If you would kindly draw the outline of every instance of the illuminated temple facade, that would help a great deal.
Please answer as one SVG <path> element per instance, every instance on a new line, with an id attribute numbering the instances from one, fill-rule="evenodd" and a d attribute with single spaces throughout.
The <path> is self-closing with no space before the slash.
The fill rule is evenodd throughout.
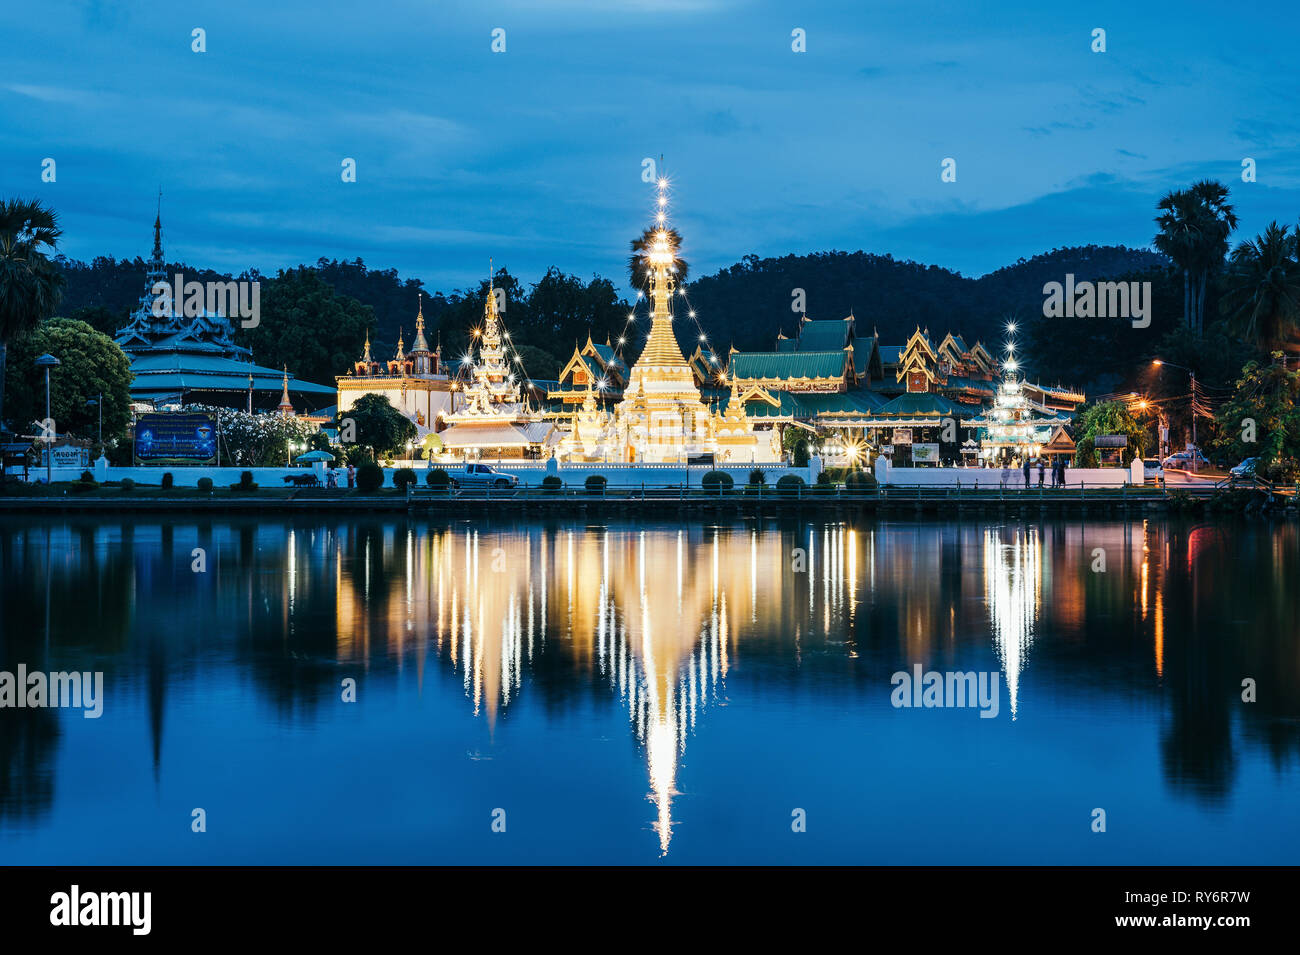
<path id="1" fill-rule="evenodd" d="M 342 416 L 365 394 L 380 394 L 414 423 L 421 438 L 434 430 L 437 417 L 451 409 L 454 385 L 442 362 L 440 348 L 431 349 L 426 338 L 421 296 L 415 324 L 416 337 L 409 352 L 405 351 L 405 343 L 400 331 L 396 352 L 391 360 L 382 362 L 373 358 L 368 333 L 362 354 L 348 374 L 337 378 L 338 412 Z"/>
<path id="2" fill-rule="evenodd" d="M 592 345 L 590 366 L 581 352 L 574 356 L 583 362 L 570 380 L 587 384 L 579 402 L 572 386 L 558 395 L 569 407 L 562 410 L 569 428 L 558 449 L 561 460 L 661 463 L 685 463 L 693 459 L 725 463 L 767 462 L 781 459 L 775 432 L 757 432 L 738 400 L 725 407 L 707 404 L 696 369 L 684 356 L 673 330 L 676 250 L 669 231 L 662 227 L 666 214 L 665 183 L 660 182 L 658 229 L 645 256 L 652 324 L 644 348 L 622 384 L 622 369 Z M 621 386 L 621 397 L 611 406 L 604 393 L 611 382 Z M 596 364 L 602 365 L 602 378 L 593 381 Z"/>
<path id="3" fill-rule="evenodd" d="M 479 344 L 477 358 L 467 362 L 461 369 L 469 376 L 460 394 L 461 400 L 439 415 L 439 440 L 442 452 L 455 459 L 478 457 L 533 459 L 549 454 L 560 439 L 556 426 L 530 406 L 519 377 L 506 358 L 507 335 L 502 325 L 496 293 L 490 280 L 485 302 L 483 325 L 475 334 Z"/>
<path id="4" fill-rule="evenodd" d="M 724 403 L 737 394 L 747 417 L 756 422 L 779 427 L 793 424 L 887 451 L 898 465 L 913 463 L 912 445 L 938 446 L 940 461 L 961 461 L 984 433 L 984 413 L 994 405 L 1004 373 L 1002 365 L 979 340 L 969 346 L 962 335 L 949 332 L 941 338 L 918 326 L 903 345 L 882 345 L 878 332 L 860 336 L 853 315 L 842 319 L 814 320 L 802 317 L 796 338 L 780 334 L 773 352 L 732 352 L 717 385 L 730 384 L 721 394 Z M 1027 409 L 1066 424 L 1086 398 L 1075 390 L 1018 381 Z"/>

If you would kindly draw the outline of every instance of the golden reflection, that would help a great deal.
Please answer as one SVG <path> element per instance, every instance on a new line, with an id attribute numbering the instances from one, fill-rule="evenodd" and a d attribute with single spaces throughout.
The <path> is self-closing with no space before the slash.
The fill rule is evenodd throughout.
<path id="1" fill-rule="evenodd" d="M 1036 526 L 1010 529 L 1011 542 L 1003 542 L 1000 530 L 989 528 L 984 531 L 984 569 L 986 597 L 991 620 L 994 645 L 1005 676 L 1013 720 L 1017 718 L 1019 697 L 1019 679 L 1028 657 L 1040 604 L 1042 544 Z"/>
<path id="2" fill-rule="evenodd" d="M 404 528 L 395 532 L 339 528 L 309 564 L 328 567 L 336 599 L 337 659 L 367 665 L 371 655 L 433 652 L 459 678 L 468 706 L 495 731 L 499 715 L 539 680 L 578 682 L 604 690 L 626 715 L 629 731 L 642 749 L 660 851 L 667 853 L 674 834 L 674 802 L 688 738 L 708 725 L 703 716 L 725 696 L 727 680 L 745 671 L 747 645 L 754 640 L 769 655 L 786 640 L 794 665 L 802 667 L 811 648 L 820 667 L 837 656 L 847 664 L 861 656 L 867 681 L 904 661 L 951 660 L 961 634 L 963 594 L 983 593 L 994 650 L 1006 676 L 1013 718 L 1019 714 L 1021 677 L 1044 612 L 1055 629 L 1081 623 L 1088 604 L 1086 555 L 1093 542 L 1081 528 L 1057 527 L 1046 532 L 1053 547 L 1053 570 L 1045 579 L 1043 530 L 951 526 L 933 531 L 857 529 L 837 524 L 766 527 L 738 524 L 645 529 L 636 527 Z M 1153 583 L 1157 669 L 1162 668 L 1162 608 L 1159 578 L 1139 564 L 1137 539 L 1133 540 L 1133 596 Z M 314 578 L 298 558 L 292 586 L 301 604 Z M 987 646 L 984 626 L 967 630 L 973 645 Z M 533 671 L 533 657 L 547 652 L 553 641 L 546 670 Z"/>

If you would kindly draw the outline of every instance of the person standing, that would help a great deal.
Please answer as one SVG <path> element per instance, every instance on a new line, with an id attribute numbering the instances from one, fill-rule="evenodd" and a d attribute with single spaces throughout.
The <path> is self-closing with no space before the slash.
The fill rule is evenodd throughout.
<path id="1" fill-rule="evenodd" d="M 1037 461 L 1038 481 L 1038 485 L 1041 489 L 1044 485 L 1044 478 L 1045 474 L 1044 463 L 1041 457 Z"/>
<path id="2" fill-rule="evenodd" d="M 1031 475 L 1031 466 L 1029 458 L 1026 456 L 1023 463 L 1023 469 L 1024 485 L 1026 490 L 1030 489 Z"/>
<path id="3" fill-rule="evenodd" d="M 356 472 L 353 464 L 349 462 L 347 470 L 347 489 L 353 489 L 355 485 L 355 476 Z"/>

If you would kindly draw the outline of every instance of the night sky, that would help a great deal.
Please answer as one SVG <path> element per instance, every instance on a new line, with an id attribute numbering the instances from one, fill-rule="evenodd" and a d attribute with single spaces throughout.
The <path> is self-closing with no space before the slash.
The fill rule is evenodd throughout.
<path id="1" fill-rule="evenodd" d="M 1149 246 L 1158 196 L 1206 176 L 1228 183 L 1242 220 L 1237 239 L 1300 217 L 1296 39 L 1300 16 L 1293 5 L 1010 3 L 776 3 L 735 0 L 607 0 L 601 3 L 383 2 L 122 4 L 49 0 L 0 7 L 0 195 L 42 198 L 60 213 L 70 257 L 147 255 L 160 185 L 168 259 L 224 270 L 273 269 L 326 257 L 356 258 L 448 290 L 486 278 L 489 259 L 532 282 L 551 264 L 578 275 L 624 278 L 628 240 L 650 220 L 654 190 L 641 179 L 643 158 L 665 155 L 675 217 L 694 275 L 707 274 L 744 257 L 858 248 L 980 274 L 1054 247 L 1092 243 Z M 1242 183 L 1242 158 L 1257 160 L 1258 182 Z M 357 183 L 340 181 L 344 157 L 357 160 Z M 957 161 L 957 182 L 940 182 L 945 157 Z M 56 159 L 57 182 L 40 181 L 44 158 Z M 205 29 L 207 53 L 191 51 L 195 27 Z M 807 53 L 791 51 L 795 28 L 806 31 Z M 1097 27 L 1106 29 L 1106 53 L 1090 51 Z M 495 28 L 505 29 L 505 53 L 491 52 Z"/>

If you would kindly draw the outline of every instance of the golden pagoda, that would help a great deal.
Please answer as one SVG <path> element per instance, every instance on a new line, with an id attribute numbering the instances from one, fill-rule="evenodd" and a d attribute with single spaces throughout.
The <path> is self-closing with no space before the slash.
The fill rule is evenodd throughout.
<path id="1" fill-rule="evenodd" d="M 687 461 L 690 456 L 719 452 L 718 433 L 719 417 L 703 404 L 694 372 L 682 353 L 673 330 L 673 298 L 676 287 L 677 247 L 667 225 L 666 179 L 658 182 L 657 230 L 645 255 L 648 278 L 648 295 L 651 305 L 651 327 L 644 349 L 634 365 L 621 401 L 615 408 L 610 429 L 615 460 L 658 463 Z M 760 442 L 738 405 L 730 407 L 725 455 L 741 461 L 758 460 Z"/>

